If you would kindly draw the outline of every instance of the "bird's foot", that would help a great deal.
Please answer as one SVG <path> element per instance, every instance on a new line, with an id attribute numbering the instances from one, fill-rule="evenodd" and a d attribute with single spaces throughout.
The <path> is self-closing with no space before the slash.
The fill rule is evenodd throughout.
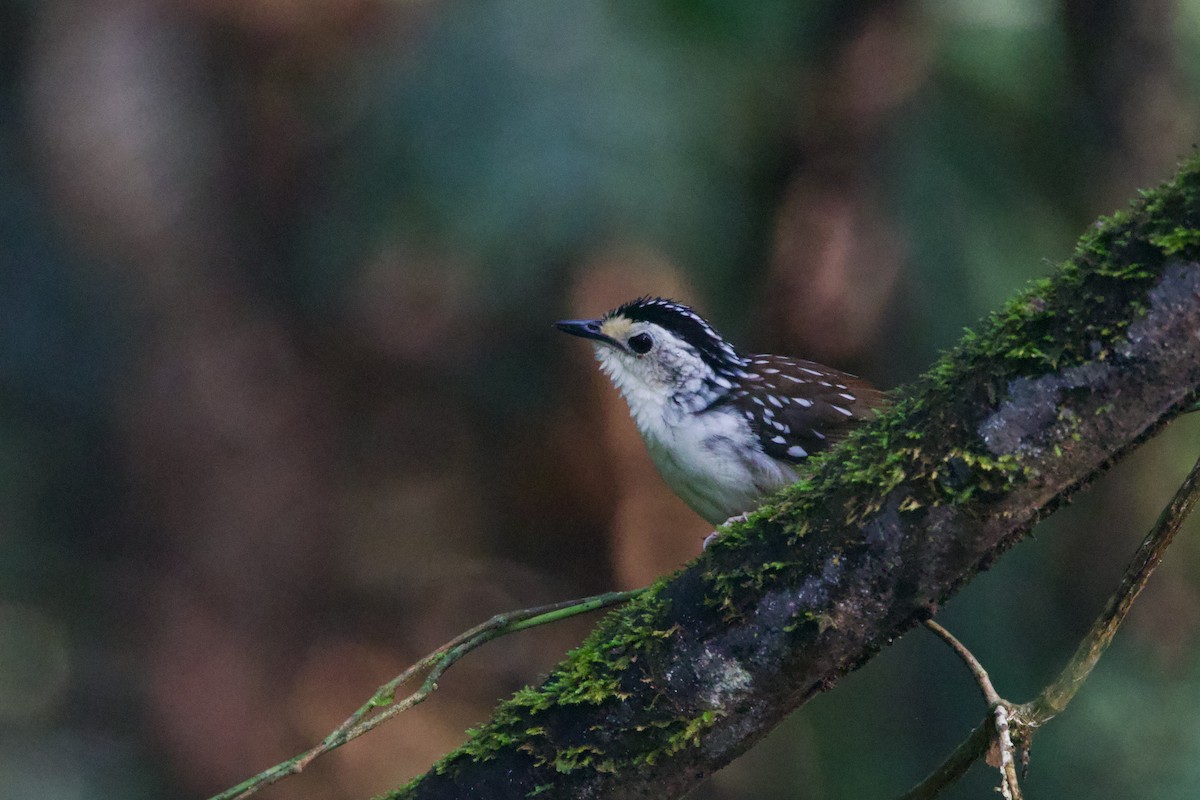
<path id="1" fill-rule="evenodd" d="M 729 518 L 703 540 L 702 550 L 706 550 L 710 544 L 721 536 L 720 529 L 728 526 L 733 523 L 744 522 L 748 520 L 748 513 L 742 513 Z"/>

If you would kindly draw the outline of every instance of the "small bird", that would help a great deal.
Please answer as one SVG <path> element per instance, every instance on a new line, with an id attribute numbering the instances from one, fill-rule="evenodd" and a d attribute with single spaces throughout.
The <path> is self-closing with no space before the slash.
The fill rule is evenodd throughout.
<path id="1" fill-rule="evenodd" d="M 632 417 L 654 463 L 666 483 L 689 507 L 714 526 L 757 508 L 768 495 L 797 481 L 797 467 L 804 459 L 835 444 L 885 402 L 881 392 L 855 376 L 808 361 L 773 355 L 743 355 L 690 307 L 668 299 L 645 296 L 622 305 L 598 319 L 561 321 L 554 324 L 563 332 L 592 340 L 601 367 L 627 401 Z"/>

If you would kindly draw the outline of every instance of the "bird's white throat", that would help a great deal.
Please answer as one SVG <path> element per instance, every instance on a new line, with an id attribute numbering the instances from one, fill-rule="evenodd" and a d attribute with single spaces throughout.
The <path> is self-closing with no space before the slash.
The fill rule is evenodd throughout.
<path id="1" fill-rule="evenodd" d="M 669 417 L 678 415 L 678 409 L 670 414 L 670 394 L 662 389 L 651 385 L 642 376 L 627 368 L 621 356 L 605 345 L 597 345 L 595 351 L 603 372 L 607 375 L 628 404 L 633 419 L 641 435 L 662 438 L 663 428 L 674 422 Z"/>

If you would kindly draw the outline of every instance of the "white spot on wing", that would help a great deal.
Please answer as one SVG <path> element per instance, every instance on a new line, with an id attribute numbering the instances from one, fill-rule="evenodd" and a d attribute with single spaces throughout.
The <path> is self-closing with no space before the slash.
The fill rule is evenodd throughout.
<path id="1" fill-rule="evenodd" d="M 787 455 L 794 458 L 802 458 L 808 456 L 807 452 L 804 448 L 797 445 L 793 445 L 787 449 Z"/>
<path id="2" fill-rule="evenodd" d="M 846 416 L 852 416 L 852 412 L 846 408 L 836 405 L 830 405 L 834 410 Z"/>

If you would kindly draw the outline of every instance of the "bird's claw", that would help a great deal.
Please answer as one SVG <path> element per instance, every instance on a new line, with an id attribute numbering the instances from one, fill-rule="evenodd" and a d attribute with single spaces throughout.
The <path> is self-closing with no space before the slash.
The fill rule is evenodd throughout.
<path id="1" fill-rule="evenodd" d="M 706 550 L 711 543 L 721 536 L 720 529 L 725 528 L 731 524 L 748 521 L 748 513 L 742 513 L 729 518 L 703 540 L 702 550 Z"/>

